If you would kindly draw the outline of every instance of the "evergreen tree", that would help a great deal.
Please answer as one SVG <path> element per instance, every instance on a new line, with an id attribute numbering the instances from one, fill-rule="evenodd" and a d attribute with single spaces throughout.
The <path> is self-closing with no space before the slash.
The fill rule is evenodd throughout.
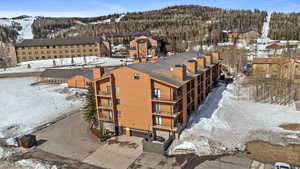
<path id="1" fill-rule="evenodd" d="M 97 112 L 96 107 L 96 100 L 93 86 L 92 86 L 88 89 L 88 93 L 86 95 L 86 102 L 84 108 L 84 117 L 85 121 L 86 121 L 91 124 L 95 124 L 97 122 L 96 117 Z"/>

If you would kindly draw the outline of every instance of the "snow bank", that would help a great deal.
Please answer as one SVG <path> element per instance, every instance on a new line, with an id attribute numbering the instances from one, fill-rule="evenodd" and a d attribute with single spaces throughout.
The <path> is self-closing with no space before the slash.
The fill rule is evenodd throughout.
<path id="1" fill-rule="evenodd" d="M 17 165 L 21 167 L 27 167 L 35 169 L 57 169 L 57 166 L 48 164 L 42 163 L 36 160 L 30 159 L 22 159 L 24 160 L 17 161 L 16 164 Z"/>
<path id="2" fill-rule="evenodd" d="M 83 103 L 79 100 L 69 99 L 71 94 L 59 92 L 60 91 L 65 90 L 66 85 L 56 85 L 30 86 L 30 84 L 36 81 L 36 78 L 9 78 L 5 79 L 0 79 L 0 88 L 3 90 L 0 90 L 0 103 L 1 107 L 0 112 L 0 138 L 6 138 L 18 136 L 18 135 L 31 132 L 35 128 L 39 126 L 49 122 L 62 115 L 68 112 L 79 109 Z"/>
<path id="3" fill-rule="evenodd" d="M 241 89 L 242 95 L 238 96 L 234 94 L 236 90 L 236 84 L 230 84 L 227 88 L 223 85 L 215 89 L 208 97 L 203 105 L 199 108 L 198 112 L 191 117 L 186 129 L 182 133 L 179 140 L 175 140 L 169 149 L 169 154 L 177 154 L 194 152 L 200 155 L 211 155 L 220 154 L 223 152 L 234 151 L 238 149 L 243 150 L 247 142 L 255 140 L 273 141 L 273 144 L 282 144 L 279 139 L 277 141 L 273 136 L 279 135 L 288 136 L 291 138 L 298 138 L 296 134 L 300 134 L 300 132 L 287 131 L 277 126 L 286 123 L 299 123 L 300 119 L 299 112 L 292 107 L 267 104 L 253 103 L 247 100 L 247 93 L 248 88 Z"/>

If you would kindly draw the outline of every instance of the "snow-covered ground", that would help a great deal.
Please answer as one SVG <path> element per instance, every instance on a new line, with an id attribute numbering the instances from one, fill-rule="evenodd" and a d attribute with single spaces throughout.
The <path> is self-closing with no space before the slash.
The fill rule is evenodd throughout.
<path id="1" fill-rule="evenodd" d="M 0 115 L 0 138 L 8 138 L 18 136 L 18 135 L 30 132 L 37 127 L 44 124 L 49 122 L 62 115 L 71 111 L 79 109 L 83 103 L 82 99 L 71 97 L 78 94 L 77 92 L 85 92 L 81 90 L 69 90 L 66 84 L 58 85 L 50 85 L 34 86 L 30 86 L 31 83 L 36 82 L 36 78 L 32 77 L 28 77 L 26 78 L 8 78 L 0 79 Z"/>
<path id="2" fill-rule="evenodd" d="M 249 93 L 249 88 L 240 88 L 240 95 L 236 94 L 238 90 L 236 87 L 237 83 L 231 84 L 226 87 L 222 85 L 214 90 L 208 97 L 203 105 L 199 107 L 198 113 L 195 114 L 191 117 L 187 127 L 182 133 L 179 139 L 174 141 L 169 150 L 169 154 L 194 153 L 201 155 L 215 155 L 237 150 L 243 150 L 247 142 L 254 140 L 261 140 L 270 142 L 274 144 L 287 144 L 287 141 L 283 141 L 280 139 L 276 139 L 276 137 L 285 138 L 291 138 L 296 139 L 300 144 L 300 132 L 291 131 L 287 131 L 279 127 L 279 125 L 287 123 L 300 123 L 300 112 L 296 111 L 294 107 L 290 107 L 277 105 L 265 104 L 256 103 L 249 101 L 247 93 Z"/>
<path id="3" fill-rule="evenodd" d="M 85 64 L 88 65 L 109 66 L 116 66 L 124 64 L 125 60 L 125 59 L 112 58 L 104 57 L 90 56 L 86 56 L 88 57 L 79 57 L 73 58 L 74 64 L 72 64 L 72 58 L 62 58 L 56 59 L 40 60 L 23 62 L 19 63 L 17 67 L 13 67 L 9 68 L 4 71 L 4 69 L 0 69 L 0 74 L 14 73 L 35 72 L 41 72 L 45 70 L 47 68 L 53 67 L 70 66 L 80 66 Z M 127 61 L 131 61 L 129 58 Z M 28 65 L 30 65 L 30 68 L 28 68 Z"/>

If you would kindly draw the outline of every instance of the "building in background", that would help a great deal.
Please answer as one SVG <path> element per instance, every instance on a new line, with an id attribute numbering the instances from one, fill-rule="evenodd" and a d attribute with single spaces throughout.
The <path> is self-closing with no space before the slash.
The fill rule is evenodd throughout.
<path id="1" fill-rule="evenodd" d="M 155 56 L 158 56 L 166 54 L 166 43 L 160 37 L 148 36 L 141 36 L 136 38 L 130 42 L 129 57 L 132 58 L 138 59 Z"/>
<path id="2" fill-rule="evenodd" d="M 100 38 L 87 37 L 83 37 L 75 38 L 68 38 L 46 39 L 37 39 L 25 40 L 15 45 L 15 50 L 16 54 L 17 62 L 48 59 L 65 58 L 88 56 L 111 57 L 111 46 L 109 42 L 105 41 Z"/>
<path id="3" fill-rule="evenodd" d="M 220 62 L 221 57 L 219 53 L 215 53 L 212 55 L 203 55 L 193 52 L 189 52 L 171 56 L 158 58 L 156 62 L 145 62 L 128 65 L 111 71 L 107 73 L 101 71 L 101 78 L 94 81 L 97 109 L 97 117 L 99 124 L 103 124 L 104 128 L 113 132 L 119 135 L 123 134 L 146 137 L 151 137 L 160 140 L 167 140 L 180 133 L 187 123 L 190 115 L 197 110 L 209 93 L 216 85 L 221 73 Z"/>
<path id="4" fill-rule="evenodd" d="M 40 76 L 40 78 L 39 83 L 54 84 L 58 84 L 67 83 L 69 88 L 89 88 L 91 85 L 93 80 L 100 78 L 101 76 L 100 72 L 104 71 L 104 68 L 100 67 L 97 67 L 93 68 L 86 68 L 66 69 L 46 69 Z"/>
<path id="5" fill-rule="evenodd" d="M 253 70 L 253 74 L 255 77 L 270 78 L 277 78 L 293 80 L 294 82 L 299 83 L 300 81 L 300 62 L 294 59 L 290 58 L 282 58 L 275 57 L 271 58 L 255 58 L 252 63 Z"/>
<path id="6" fill-rule="evenodd" d="M 17 59 L 14 45 L 9 43 L 4 43 L 0 42 L 0 68 L 3 67 L 12 67 L 17 65 Z"/>
<path id="7" fill-rule="evenodd" d="M 153 35 L 149 32 L 104 32 L 101 37 L 105 40 L 111 42 L 111 44 L 117 45 L 118 44 L 128 44 L 134 39 L 141 36 L 151 36 Z"/>

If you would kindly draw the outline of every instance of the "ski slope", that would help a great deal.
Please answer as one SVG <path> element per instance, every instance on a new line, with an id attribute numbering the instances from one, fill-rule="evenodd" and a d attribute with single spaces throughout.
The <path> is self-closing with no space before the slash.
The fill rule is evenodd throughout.
<path id="1" fill-rule="evenodd" d="M 24 39 L 33 39 L 32 27 L 31 27 L 35 19 L 35 17 L 25 17 L 27 18 L 19 19 L 0 19 L 0 25 L 4 26 L 8 26 L 13 27 L 13 25 L 16 23 L 21 25 L 22 29 L 18 31 L 18 35 L 17 40 L 19 42 L 23 40 Z"/>

